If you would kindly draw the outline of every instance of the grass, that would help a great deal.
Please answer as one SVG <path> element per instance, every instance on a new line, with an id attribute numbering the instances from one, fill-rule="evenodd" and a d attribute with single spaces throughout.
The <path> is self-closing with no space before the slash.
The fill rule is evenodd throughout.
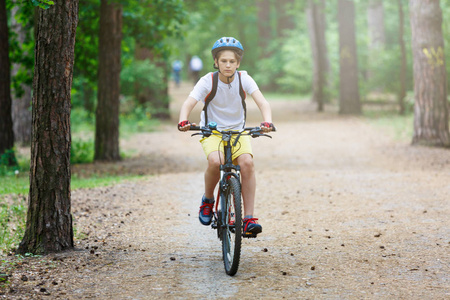
<path id="1" fill-rule="evenodd" d="M 133 112 L 120 115 L 119 130 L 121 138 L 127 138 L 136 133 L 143 132 L 150 132 L 155 130 L 161 123 L 156 119 L 152 119 L 150 113 L 143 109 L 136 109 Z M 72 140 L 91 141 L 93 144 L 95 132 L 95 116 L 86 112 L 85 110 L 79 108 L 71 110 L 71 120 Z"/>
<path id="2" fill-rule="evenodd" d="M 27 208 L 26 210 L 25 199 L 22 195 L 13 195 L 7 198 L 0 196 L 0 253 L 6 253 L 9 249 L 17 247 L 24 233 L 26 216 Z"/>
<path id="3" fill-rule="evenodd" d="M 116 175 L 94 176 L 87 178 L 81 178 L 75 175 L 76 176 L 72 176 L 71 185 L 71 189 L 73 190 L 85 188 L 91 188 L 109 186 L 122 182 L 126 180 L 128 181 L 141 180 L 144 176 L 132 175 Z"/>
<path id="4" fill-rule="evenodd" d="M 27 203 L 26 199 L 29 192 L 29 176 L 30 164 L 29 157 L 22 157 L 16 152 L 18 160 L 18 166 L 12 167 L 7 167 L 0 164 L 0 255 L 6 253 L 11 249 L 17 247 L 24 233 L 27 207 Z M 71 114 L 72 138 L 71 160 L 72 164 L 92 163 L 94 155 L 95 118 L 81 109 L 74 109 Z M 147 132 L 155 130 L 159 125 L 159 121 L 151 119 L 149 114 L 144 111 L 137 111 L 126 115 L 122 115 L 120 121 L 120 137 L 125 139 L 138 132 Z M 142 176 L 130 175 L 113 175 L 105 174 L 100 176 L 96 175 L 86 178 L 73 174 L 71 180 L 71 190 L 100 187 L 113 185 L 121 182 L 125 180 L 137 180 L 142 178 Z M 130 153 L 121 153 L 122 157 L 127 157 L 131 155 Z"/>
<path id="5" fill-rule="evenodd" d="M 404 142 L 411 141 L 413 134 L 413 123 L 414 117 L 412 113 L 408 113 L 404 115 L 400 115 L 395 111 L 369 110 L 364 111 L 364 115 L 371 124 L 375 126 L 393 133 L 393 136 L 395 140 Z"/>
<path id="6" fill-rule="evenodd" d="M 28 176 L 21 175 L 19 176 L 1 176 L 0 191 L 0 256 L 17 247 L 21 240 L 24 234 L 27 209 L 27 197 L 29 189 L 29 180 Z M 77 175 L 72 176 L 71 185 L 72 190 L 87 188 L 93 188 L 113 185 L 128 180 L 135 180 L 142 179 L 142 176 L 130 175 L 117 176 L 107 175 L 100 177 L 79 178 Z"/>
<path id="7" fill-rule="evenodd" d="M 71 164 L 80 164 L 93 162 L 95 149 L 94 139 L 95 131 L 95 121 L 94 116 L 81 109 L 74 109 L 71 114 L 72 134 L 71 159 Z M 135 112 L 124 114 L 120 116 L 119 130 L 121 139 L 126 139 L 135 133 L 144 132 L 150 132 L 155 130 L 160 124 L 159 120 L 152 119 L 149 113 L 142 109 L 135 109 Z M 121 152 L 121 157 L 129 157 L 130 153 Z"/>
<path id="8" fill-rule="evenodd" d="M 286 93 L 264 92 L 263 94 L 268 101 L 310 101 L 311 97 L 311 95 L 304 95 L 296 94 Z"/>
<path id="9" fill-rule="evenodd" d="M 0 164 L 0 195 L 9 194 L 27 194 L 29 186 L 29 175 L 30 163 L 29 158 L 23 157 L 16 153 L 16 157 L 18 165 L 10 167 Z"/>
<path id="10" fill-rule="evenodd" d="M 11 194 L 28 194 L 29 186 L 29 177 L 25 175 L 21 175 L 19 176 L 1 176 L 0 191 L 0 195 Z"/>
<path id="11" fill-rule="evenodd" d="M 0 166 L 1 170 L 0 177 L 0 256 L 17 247 L 23 237 L 26 219 L 27 205 L 27 196 L 29 192 L 29 160 L 19 156 L 19 166 L 11 167 Z M 132 175 L 112 175 L 106 174 L 101 176 L 97 175 L 89 177 L 80 177 L 73 173 L 71 180 L 71 190 L 100 187 L 113 185 L 128 180 L 135 180 L 142 179 L 142 176 Z"/>

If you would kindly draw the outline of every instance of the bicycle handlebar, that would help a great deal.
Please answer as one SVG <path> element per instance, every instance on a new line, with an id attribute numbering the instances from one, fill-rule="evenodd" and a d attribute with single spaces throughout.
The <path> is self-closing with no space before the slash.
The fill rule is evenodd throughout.
<path id="1" fill-rule="evenodd" d="M 247 135 L 251 135 L 254 138 L 261 136 L 272 138 L 271 136 L 261 132 L 262 128 L 260 127 L 246 127 L 238 131 L 230 130 L 222 130 L 212 129 L 207 126 L 193 126 L 191 125 L 189 130 L 192 131 L 200 131 L 203 133 L 196 133 L 191 135 L 193 136 L 202 134 L 207 136 L 212 135 L 214 130 L 215 131 L 221 134 L 241 135 L 243 134 Z M 276 127 L 273 127 L 272 131 L 276 131 Z"/>

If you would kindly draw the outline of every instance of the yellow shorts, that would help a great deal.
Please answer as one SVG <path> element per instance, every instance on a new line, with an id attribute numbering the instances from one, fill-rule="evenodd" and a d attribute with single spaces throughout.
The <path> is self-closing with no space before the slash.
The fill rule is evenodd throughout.
<path id="1" fill-rule="evenodd" d="M 224 143 L 222 139 L 221 135 L 214 134 L 209 137 L 205 137 L 200 140 L 202 146 L 207 159 L 209 154 L 215 151 L 221 151 L 224 155 Z M 239 140 L 236 146 L 232 148 L 232 157 L 233 161 L 238 157 L 243 154 L 249 154 L 253 156 L 252 151 L 251 143 L 250 139 L 251 137 L 247 135 L 242 135 Z M 236 136 L 233 136 L 232 139 L 231 144 L 233 144 Z"/>

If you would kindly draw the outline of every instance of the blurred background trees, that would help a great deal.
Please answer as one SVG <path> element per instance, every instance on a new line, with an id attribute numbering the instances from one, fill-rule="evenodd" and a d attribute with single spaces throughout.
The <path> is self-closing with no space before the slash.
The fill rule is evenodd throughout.
<path id="1" fill-rule="evenodd" d="M 95 148 L 95 153 L 94 160 L 101 160 L 114 161 L 120 159 L 119 144 L 119 110 L 121 59 L 122 27 L 122 4 L 111 2 L 107 0 L 101 0 L 100 11 L 100 16 L 98 62 L 98 97 L 96 113 Z"/>
<path id="2" fill-rule="evenodd" d="M 73 125 L 89 124 L 92 135 L 73 138 L 72 145 L 76 152 L 84 147 L 85 143 L 98 144 L 95 148 L 95 160 L 120 160 L 118 118 L 137 116 L 142 119 L 169 119 L 169 98 L 168 91 L 172 79 L 171 64 L 178 59 L 185 64 L 181 74 L 183 81 L 192 83 L 188 67 L 191 56 L 198 55 L 203 61 L 203 74 L 213 70 L 210 49 L 215 40 L 223 36 L 235 36 L 244 44 L 245 56 L 240 67 L 251 74 L 265 93 L 294 94 L 315 102 L 319 111 L 326 109 L 327 104 L 338 105 L 341 112 L 358 114 L 371 104 L 387 103 L 403 114 L 412 114 L 414 105 L 413 54 L 410 15 L 412 7 L 409 0 L 388 1 L 384 0 L 357 1 L 347 0 L 333 2 L 320 0 L 301 1 L 297 0 L 250 0 L 245 2 L 176 0 L 112 1 L 122 7 L 121 14 L 122 19 L 120 49 L 117 67 L 102 67 L 100 58 L 115 50 L 111 46 L 100 45 L 101 1 L 80 0 L 79 13 L 75 51 L 74 77 L 71 94 Z M 10 0 L 5 3 L 8 31 L 9 44 L 2 43 L 1 47 L 9 53 L 11 111 L 16 146 L 30 143 L 32 79 L 34 60 L 35 8 L 30 1 Z M 343 40 L 352 36 L 346 29 L 340 35 L 339 6 L 344 4 L 354 7 L 354 16 L 343 16 L 341 20 L 354 25 L 354 46 L 350 52 L 341 50 Z M 432 4 L 441 6 L 443 46 L 450 40 L 450 4 L 450 0 L 421 1 L 420 11 Z M 342 96 L 343 86 L 350 73 L 344 69 L 343 56 L 350 55 L 355 66 L 348 84 L 353 85 L 353 93 L 347 96 Z M 2 134 L 0 145 L 6 145 L 0 155 L 13 146 Z M 100 121 L 103 115 L 107 123 L 116 120 L 110 129 Z M 1 126 L 10 127 L 7 117 L 0 119 Z M 442 60 L 447 62 L 450 52 L 442 50 Z M 0 103 L 8 103 L 7 96 L 2 96 Z M 116 105 L 116 109 L 111 112 L 103 112 L 105 108 L 111 109 Z M 105 155 L 103 151 L 111 151 L 115 155 Z M 104 133 L 104 141 L 100 140 L 99 132 Z M 444 89 L 449 87 L 447 75 Z M 443 67 L 447 72 L 450 67 L 444 63 Z"/>
<path id="3" fill-rule="evenodd" d="M 7 18 L 7 13 L 5 1 L 0 1 L 0 83 L 1 81 L 0 90 L 0 155 L 4 155 L 1 160 L 5 165 L 15 165 L 15 158 L 14 153 L 12 150 L 14 143 L 14 138 L 12 117 L 11 110 L 11 99 L 10 84 L 11 80 L 10 71 L 9 48 Z"/>
<path id="4" fill-rule="evenodd" d="M 354 114 L 356 115 L 361 113 L 361 108 L 359 88 L 358 59 L 356 41 L 355 16 L 355 9 L 354 2 L 350 0 L 338 0 L 338 7 L 339 39 L 340 74 L 339 72 L 340 83 L 339 88 L 340 93 L 339 98 L 339 114 Z"/>

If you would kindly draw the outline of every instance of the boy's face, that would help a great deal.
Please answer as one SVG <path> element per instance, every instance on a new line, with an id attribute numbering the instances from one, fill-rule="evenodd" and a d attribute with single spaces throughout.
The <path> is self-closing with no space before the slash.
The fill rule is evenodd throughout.
<path id="1" fill-rule="evenodd" d="M 237 58 L 236 54 L 233 51 L 229 50 L 224 50 L 219 53 L 219 57 L 215 59 L 215 63 L 218 67 L 220 71 L 223 75 L 228 77 L 233 75 L 238 67 L 240 66 L 240 62 Z"/>

